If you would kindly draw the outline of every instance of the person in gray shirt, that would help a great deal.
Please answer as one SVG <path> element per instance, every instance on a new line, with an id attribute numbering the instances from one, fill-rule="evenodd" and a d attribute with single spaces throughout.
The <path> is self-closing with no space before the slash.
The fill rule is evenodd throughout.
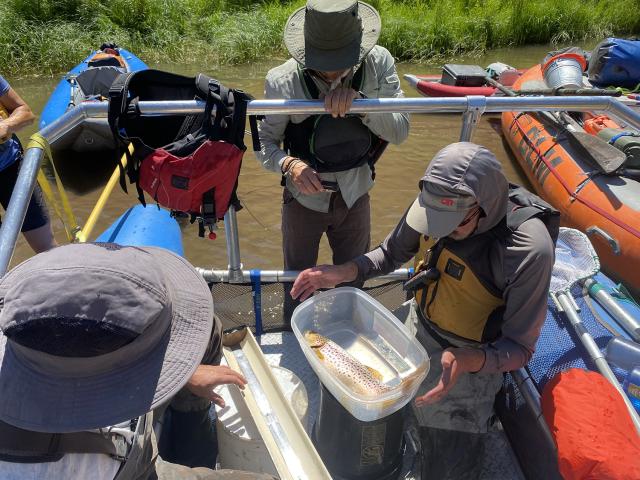
<path id="1" fill-rule="evenodd" d="M 419 422 L 425 458 L 423 478 L 478 478 L 476 468 L 482 464 L 485 434 L 491 425 L 494 398 L 502 383 L 502 373 L 523 367 L 530 359 L 546 315 L 548 291 L 554 259 L 554 246 L 559 224 L 558 212 L 536 196 L 507 181 L 495 156 L 484 147 L 468 142 L 450 144 L 435 155 L 420 182 L 421 192 L 394 229 L 376 249 L 340 265 L 324 265 L 301 271 L 291 291 L 292 297 L 304 300 L 319 288 L 329 288 L 344 282 L 369 279 L 389 272 L 415 257 L 416 274 L 405 285 L 413 294 L 413 299 L 397 312 L 431 356 L 431 369 L 414 402 L 414 410 Z"/>
<path id="2" fill-rule="evenodd" d="M 349 114 L 353 100 L 360 98 L 391 98 L 403 96 L 393 58 L 385 48 L 377 45 L 381 24 L 378 12 L 367 3 L 350 0 L 309 0 L 306 5 L 293 13 L 286 24 L 284 35 L 285 43 L 293 58 L 268 72 L 265 83 L 265 97 L 269 99 L 324 99 L 326 115 L 268 115 L 258 124 L 260 149 L 255 155 L 266 169 L 282 175 L 283 192 L 282 225 L 284 266 L 285 270 L 300 270 L 313 266 L 317 262 L 320 239 L 325 232 L 333 252 L 333 263 L 341 263 L 367 251 L 370 246 L 370 212 L 368 192 L 374 185 L 374 165 L 389 142 L 397 144 L 407 139 L 409 127 L 408 115 L 399 113 Z M 285 299 L 285 319 L 289 320 L 294 304 L 287 292 Z"/>

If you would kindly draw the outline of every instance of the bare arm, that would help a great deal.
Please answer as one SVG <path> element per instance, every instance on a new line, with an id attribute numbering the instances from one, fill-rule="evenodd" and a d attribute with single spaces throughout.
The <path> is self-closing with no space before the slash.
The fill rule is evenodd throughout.
<path id="1" fill-rule="evenodd" d="M 21 129 L 31 124 L 34 120 L 35 116 L 24 100 L 10 87 L 8 92 L 0 97 L 0 103 L 9 114 L 8 118 L 0 120 L 0 139 L 6 140 L 9 137 Z"/>

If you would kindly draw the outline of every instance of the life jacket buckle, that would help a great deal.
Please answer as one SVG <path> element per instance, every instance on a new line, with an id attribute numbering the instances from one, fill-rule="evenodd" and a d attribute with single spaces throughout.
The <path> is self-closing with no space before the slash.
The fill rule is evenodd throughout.
<path id="1" fill-rule="evenodd" d="M 414 291 L 420 288 L 422 288 L 436 281 L 440 278 L 440 272 L 434 267 L 432 267 L 421 271 L 415 275 L 403 284 L 403 291 Z"/>

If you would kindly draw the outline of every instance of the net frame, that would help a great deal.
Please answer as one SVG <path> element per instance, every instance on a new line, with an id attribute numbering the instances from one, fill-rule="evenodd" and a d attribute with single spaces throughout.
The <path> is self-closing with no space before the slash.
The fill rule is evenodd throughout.
<path id="1" fill-rule="evenodd" d="M 600 269 L 600 263 L 599 258 L 592 245 L 588 237 L 584 233 L 572 228 L 561 227 L 559 233 L 555 249 L 555 258 L 549 292 L 551 295 L 556 296 L 561 293 L 568 293 L 573 285 L 595 275 Z"/>

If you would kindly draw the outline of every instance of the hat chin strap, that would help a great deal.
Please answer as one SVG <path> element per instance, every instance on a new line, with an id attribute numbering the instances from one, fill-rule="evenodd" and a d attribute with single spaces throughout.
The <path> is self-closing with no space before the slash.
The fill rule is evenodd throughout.
<path id="1" fill-rule="evenodd" d="M 343 80 L 349 76 L 349 75 L 353 76 L 354 67 L 349 67 L 351 68 L 346 69 L 338 78 L 332 81 L 329 87 L 329 91 L 333 91 L 336 88 L 342 84 Z"/>

